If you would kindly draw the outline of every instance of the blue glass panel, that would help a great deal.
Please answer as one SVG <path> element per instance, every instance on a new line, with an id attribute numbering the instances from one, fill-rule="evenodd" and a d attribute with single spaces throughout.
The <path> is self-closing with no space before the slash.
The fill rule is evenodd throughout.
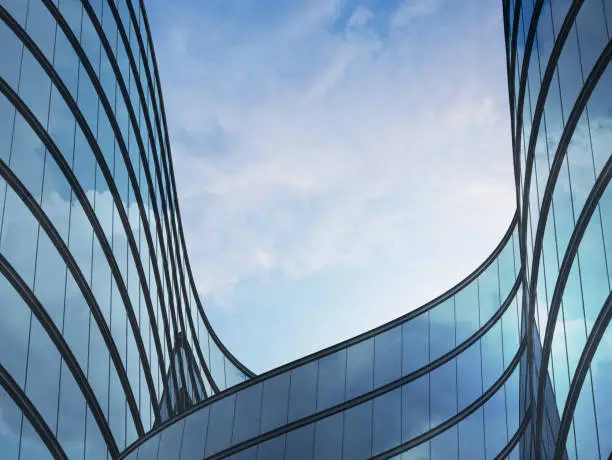
<path id="1" fill-rule="evenodd" d="M 480 352 L 480 344 L 476 342 L 457 357 L 458 387 L 458 398 L 459 402 L 458 409 L 460 411 L 471 403 L 482 394 Z"/>
<path id="2" fill-rule="evenodd" d="M 232 455 L 230 460 L 257 460 L 257 457 L 258 445 L 255 445 L 255 446 Z"/>
<path id="3" fill-rule="evenodd" d="M 343 421 L 343 414 L 340 413 L 316 422 L 315 429 L 315 439 L 314 460 L 338 460 L 342 458 L 342 443 Z"/>
<path id="4" fill-rule="evenodd" d="M 402 371 L 402 327 L 398 326 L 375 336 L 374 382 L 374 386 L 377 387 L 384 385 L 401 377 Z"/>
<path id="5" fill-rule="evenodd" d="M 468 285 L 455 295 L 455 303 L 457 323 L 456 334 L 456 343 L 459 344 L 465 340 L 475 332 L 479 326 L 478 288 L 476 280 Z"/>
<path id="6" fill-rule="evenodd" d="M 287 435 L 285 458 L 295 460 L 312 460 L 314 450 L 314 434 L 315 428 L 314 424 L 310 424 L 296 430 L 290 431 Z"/>
<path id="7" fill-rule="evenodd" d="M 498 321 L 481 339 L 482 357 L 482 365 L 483 387 L 485 390 L 494 384 L 497 379 L 501 376 L 504 368 L 504 359 L 502 343 L 502 335 L 501 322 Z M 514 353 L 510 356 L 514 357 Z"/>
<path id="8" fill-rule="evenodd" d="M 317 376 L 318 370 L 318 360 L 291 370 L 291 382 L 289 408 L 289 422 L 305 416 L 309 415 L 315 411 L 316 407 Z"/>
<path id="9" fill-rule="evenodd" d="M 429 409 L 429 375 L 425 375 L 417 380 L 410 382 L 402 387 L 402 442 L 405 442 L 429 430 L 430 426 Z"/>
<path id="10" fill-rule="evenodd" d="M 0 448 L 4 456 L 9 459 L 18 458 L 19 441 L 19 437 L 21 417 L 21 412 L 12 399 L 3 389 L 0 389 L 0 411 L 2 415 L 2 420 L 4 429 L 0 431 Z"/>
<path id="11" fill-rule="evenodd" d="M 200 460 L 204 455 L 204 450 L 206 433 L 208 425 L 209 407 L 205 407 L 186 417 L 186 422 L 184 430 L 181 451 L 180 460 Z"/>
<path id="12" fill-rule="evenodd" d="M 261 432 L 265 432 L 280 426 L 287 422 L 290 380 L 291 375 L 288 371 L 263 381 L 263 395 L 261 419 Z"/>
<path id="13" fill-rule="evenodd" d="M 401 430 L 402 422 L 401 418 L 402 400 L 402 390 L 399 388 L 378 397 L 373 401 L 373 454 L 378 454 L 394 447 L 400 444 L 402 436 Z"/>
<path id="14" fill-rule="evenodd" d="M 480 408 L 459 423 L 459 458 L 474 460 L 485 459 L 485 443 L 484 436 L 483 415 L 482 408 Z"/>
<path id="15" fill-rule="evenodd" d="M 484 405 L 486 453 L 487 458 L 495 457 L 508 441 L 508 435 L 506 423 L 506 412 L 505 395 L 503 387 L 498 391 Z"/>
<path id="16" fill-rule="evenodd" d="M 575 431 L 576 440 L 577 458 L 600 458 L 599 444 L 597 435 L 598 431 L 596 425 L 595 412 L 590 373 L 587 373 L 576 406 L 574 413 L 573 424 Z M 603 437 L 609 436 L 609 434 L 599 430 Z M 598 412 L 603 412 L 607 409 L 603 407 Z"/>
<path id="17" fill-rule="evenodd" d="M 343 459 L 365 459 L 370 457 L 372 452 L 372 401 L 368 401 L 348 409 L 344 413 Z"/>
<path id="18" fill-rule="evenodd" d="M 403 353 L 402 374 L 406 375 L 424 366 L 428 363 L 429 349 L 429 313 L 424 313 L 404 323 L 402 327 L 403 341 Z"/>
<path id="19" fill-rule="evenodd" d="M 457 383 L 456 385 L 457 374 L 456 361 L 452 360 L 448 362 L 432 371 L 430 375 L 430 386 L 431 402 L 430 406 L 431 416 L 431 427 L 437 426 L 456 414 L 457 410 Z"/>
<path id="20" fill-rule="evenodd" d="M 268 440 L 262 443 L 258 447 L 258 451 L 257 460 L 283 460 L 284 456 L 285 448 L 285 435 Z"/>
<path id="21" fill-rule="evenodd" d="M 478 278 L 479 303 L 480 309 L 480 326 L 486 323 L 498 309 L 501 303 L 500 298 L 498 270 L 498 263 L 496 259 Z"/>
<path id="22" fill-rule="evenodd" d="M 429 311 L 430 321 L 430 362 L 433 361 L 454 348 L 455 344 L 455 312 L 454 297 L 451 298 Z"/>
<path id="23" fill-rule="evenodd" d="M 235 417 L 233 432 L 232 445 L 250 438 L 258 434 L 259 430 L 260 416 L 262 395 L 263 383 L 259 384 L 245 388 L 244 390 L 238 392 L 236 396 L 236 405 L 234 419 Z"/>
<path id="24" fill-rule="evenodd" d="M 145 460 L 150 459 L 157 458 L 158 451 L 160 442 L 160 433 L 158 433 L 139 447 L 136 454 L 136 458 L 140 460 Z"/>
<path id="25" fill-rule="evenodd" d="M 324 357 L 319 360 L 318 382 L 317 393 L 317 410 L 319 411 L 340 403 L 344 401 L 345 389 L 346 361 L 346 348 Z"/>
<path id="26" fill-rule="evenodd" d="M 346 354 L 346 400 L 350 399 L 372 390 L 373 386 L 374 368 L 374 339 L 372 338 L 348 347 Z"/>
<path id="27" fill-rule="evenodd" d="M 206 441 L 205 456 L 211 455 L 229 447 L 231 441 L 236 395 L 233 394 L 218 401 L 210 405 L 210 412 Z"/>
<path id="28" fill-rule="evenodd" d="M 435 437 L 430 441 L 431 449 L 431 459 L 440 459 L 449 460 L 458 459 L 458 433 L 457 426 L 455 425 Z"/>
<path id="29" fill-rule="evenodd" d="M 181 443 L 183 435 L 183 429 L 185 425 L 185 420 L 184 418 L 164 429 L 161 433 L 161 439 L 157 456 L 158 460 L 174 458 L 179 458 L 181 451 Z"/>

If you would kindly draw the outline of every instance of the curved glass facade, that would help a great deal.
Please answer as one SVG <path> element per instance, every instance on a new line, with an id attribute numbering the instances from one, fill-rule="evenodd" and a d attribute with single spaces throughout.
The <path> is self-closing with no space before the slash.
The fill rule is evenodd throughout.
<path id="1" fill-rule="evenodd" d="M 476 271 L 446 293 L 403 317 L 334 346 L 256 377 L 231 355 L 211 328 L 196 290 L 184 241 L 159 78 L 143 0 L 0 0 L 0 387 L 0 446 L 4 458 L 318 459 L 396 458 L 401 459 L 606 458 L 611 454 L 612 402 L 611 268 L 607 253 L 612 243 L 612 194 L 607 187 L 611 176 L 612 72 L 607 69 L 611 55 L 612 0 L 503 0 L 517 203 L 517 213 L 501 243 Z"/>
<path id="2" fill-rule="evenodd" d="M 612 366 L 612 344 L 609 340 L 611 266 L 607 253 L 612 246 L 612 192 L 608 187 L 611 171 L 610 153 L 612 72 L 608 67 L 612 53 L 610 38 L 612 22 L 612 2 L 599 0 L 570 1 L 566 0 L 522 0 L 507 5 L 506 26 L 515 165 L 520 222 L 519 234 L 525 270 L 526 310 L 534 339 L 530 346 L 529 372 L 532 376 L 533 422 L 534 456 L 538 458 L 608 458 L 612 449 L 608 433 L 612 432 L 612 420 L 609 413 L 612 395 L 609 384 Z"/>

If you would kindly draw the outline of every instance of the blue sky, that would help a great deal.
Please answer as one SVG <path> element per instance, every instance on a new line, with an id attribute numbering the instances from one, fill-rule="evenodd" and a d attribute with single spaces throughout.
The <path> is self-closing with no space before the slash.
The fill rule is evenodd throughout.
<path id="1" fill-rule="evenodd" d="M 179 195 L 191 263 L 209 317 L 225 344 L 246 364 L 258 373 L 360 333 L 420 306 L 466 276 L 489 254 L 507 228 L 516 207 L 512 171 L 501 1 L 457 0 L 150 0 L 148 9 L 161 73 Z"/>

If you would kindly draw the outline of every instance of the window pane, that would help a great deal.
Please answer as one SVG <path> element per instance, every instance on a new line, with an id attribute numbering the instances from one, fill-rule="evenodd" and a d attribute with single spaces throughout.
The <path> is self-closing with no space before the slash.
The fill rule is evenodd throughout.
<path id="1" fill-rule="evenodd" d="M 245 388 L 244 390 L 238 392 L 236 396 L 236 402 L 235 419 L 233 432 L 232 443 L 235 444 L 255 436 L 259 433 L 259 425 L 262 393 L 263 383 Z"/>
<path id="2" fill-rule="evenodd" d="M 403 340 L 403 355 L 402 374 L 406 375 L 424 366 L 428 363 L 429 349 L 429 330 L 428 313 L 424 313 L 411 320 L 404 323 L 402 328 Z"/>
<path id="3" fill-rule="evenodd" d="M 263 384 L 263 396 L 261 420 L 261 432 L 265 432 L 282 425 L 286 422 L 288 409 L 289 398 L 290 372 L 285 372 L 269 379 L 265 380 Z"/>
<path id="4" fill-rule="evenodd" d="M 318 361 L 314 361 L 305 365 L 298 367 L 291 371 L 291 381 L 289 411 L 289 422 L 309 415 L 315 411 L 316 407 L 316 401 Z"/>
<path id="5" fill-rule="evenodd" d="M 207 456 L 218 452 L 228 447 L 231 441 L 236 395 L 233 394 L 210 405 L 210 412 L 207 435 L 205 452 Z"/>
<path id="6" fill-rule="evenodd" d="M 257 460 L 283 460 L 284 456 L 285 446 L 285 435 L 283 435 L 269 440 L 260 444 L 258 447 L 258 451 Z"/>
<path id="7" fill-rule="evenodd" d="M 456 373 L 456 361 L 452 360 L 431 372 L 430 377 L 431 408 L 431 426 L 434 427 L 445 421 L 456 414 L 457 410 Z"/>
<path id="8" fill-rule="evenodd" d="M 345 378 L 346 368 L 346 348 L 324 357 L 319 360 L 319 365 L 317 395 L 317 410 L 319 411 L 340 403 L 344 401 Z"/>
<path id="9" fill-rule="evenodd" d="M 340 413 L 316 422 L 315 429 L 315 447 L 314 460 L 337 460 L 341 459 L 342 453 L 342 438 L 343 414 Z"/>
<path id="10" fill-rule="evenodd" d="M 183 437 L 180 460 L 200 460 L 204 455 L 205 438 L 208 424 L 209 407 L 204 407 L 186 418 L 186 422 Z"/>
<path id="11" fill-rule="evenodd" d="M 183 434 L 184 419 L 182 419 L 177 422 L 164 429 L 161 433 L 161 439 L 157 458 L 160 460 L 163 459 L 178 458 L 180 453 L 180 446 Z"/>
<path id="12" fill-rule="evenodd" d="M 417 380 L 410 382 L 402 387 L 402 441 L 405 442 L 429 430 L 430 425 L 429 418 L 429 375 L 425 375 Z"/>
<path id="13" fill-rule="evenodd" d="M 346 366 L 347 370 L 346 381 L 346 400 L 350 399 L 372 390 L 373 386 L 374 356 L 374 338 L 369 339 L 351 346 L 347 350 L 347 362 Z"/>
<path id="14" fill-rule="evenodd" d="M 298 429 L 291 431 L 287 434 L 287 441 L 285 458 L 295 460 L 311 460 L 313 456 L 314 442 L 314 433 L 315 429 L 314 424 L 310 424 Z"/>
<path id="15" fill-rule="evenodd" d="M 485 458 L 484 447 L 484 433 L 482 408 L 480 408 L 459 423 L 459 448 L 460 458 L 463 459 L 477 460 Z"/>
<path id="16" fill-rule="evenodd" d="M 394 447 L 401 443 L 401 429 L 402 389 L 398 388 L 373 400 L 373 454 L 378 454 Z"/>
<path id="17" fill-rule="evenodd" d="M 435 307 L 429 312 L 430 318 L 430 362 L 438 358 L 455 347 L 455 323 L 454 296 L 441 304 Z"/>
<path id="18" fill-rule="evenodd" d="M 371 457 L 372 445 L 372 400 L 353 407 L 344 412 L 343 459 L 349 460 L 356 459 L 365 459 Z"/>
<path id="19" fill-rule="evenodd" d="M 402 330 L 401 325 L 375 336 L 375 357 L 374 386 L 377 387 L 384 385 L 401 377 L 401 370 L 402 362 L 401 358 L 402 348 Z"/>

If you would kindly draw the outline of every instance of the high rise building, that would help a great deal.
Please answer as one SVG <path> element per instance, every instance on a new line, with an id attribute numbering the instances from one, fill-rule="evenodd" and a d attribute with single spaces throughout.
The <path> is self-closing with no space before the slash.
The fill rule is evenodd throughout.
<path id="1" fill-rule="evenodd" d="M 252 459 L 361 459 L 608 458 L 612 450 L 612 327 L 612 262 L 606 255 L 612 245 L 612 193 L 607 188 L 611 176 L 612 70 L 607 70 L 611 55 L 612 0 L 503 0 L 517 211 L 502 242 L 471 275 L 432 301 L 390 323 L 261 375 L 255 375 L 230 353 L 211 328 L 196 289 L 185 246 L 156 59 L 143 0 L 0 0 L 0 453 L 1 458 Z"/>

